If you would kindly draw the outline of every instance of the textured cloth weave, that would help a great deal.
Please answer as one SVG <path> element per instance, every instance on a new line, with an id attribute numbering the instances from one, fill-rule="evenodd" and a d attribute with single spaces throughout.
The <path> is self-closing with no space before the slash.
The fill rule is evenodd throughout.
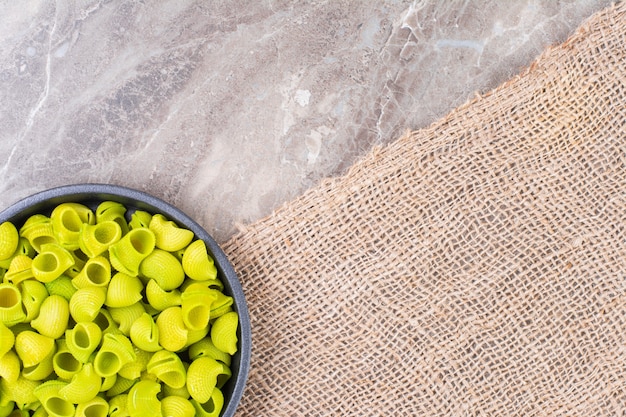
<path id="1" fill-rule="evenodd" d="M 372 416 L 625 415 L 626 406 L 626 6 L 620 4 L 600 12 L 584 23 L 564 44 L 545 51 L 524 73 L 488 94 L 478 97 L 426 129 L 410 132 L 388 146 L 376 148 L 341 177 L 326 180 L 260 222 L 250 225 L 223 246 L 240 274 L 251 312 L 253 335 L 252 369 L 238 416 Z"/>

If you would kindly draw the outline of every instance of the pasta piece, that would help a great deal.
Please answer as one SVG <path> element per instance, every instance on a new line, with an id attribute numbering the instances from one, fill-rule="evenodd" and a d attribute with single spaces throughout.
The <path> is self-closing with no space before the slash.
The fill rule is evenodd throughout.
<path id="1" fill-rule="evenodd" d="M 121 230 L 122 234 L 128 233 L 129 227 L 125 217 L 126 210 L 125 206 L 120 203 L 112 201 L 104 201 L 97 206 L 96 213 L 96 224 L 102 223 L 108 221 L 113 221 L 119 225 Z"/>
<path id="2" fill-rule="evenodd" d="M 83 224 L 79 238 L 79 246 L 82 252 L 91 258 L 101 255 L 106 252 L 111 245 L 119 241 L 124 234 L 123 231 L 118 223 L 114 221 L 105 221 L 92 225 Z"/>
<path id="3" fill-rule="evenodd" d="M 188 399 L 176 396 L 166 396 L 161 401 L 162 414 L 167 417 L 194 417 L 196 411 L 194 407 Z"/>
<path id="4" fill-rule="evenodd" d="M 186 383 L 183 387 L 176 389 L 175 389 L 165 384 L 162 385 L 162 390 L 164 397 L 171 396 L 176 396 L 181 397 L 187 399 L 190 397 L 189 393 L 186 387 Z M 183 364 L 186 370 L 188 368 L 188 364 L 184 363 Z"/>
<path id="5" fill-rule="evenodd" d="M 34 258 L 31 266 L 34 277 L 41 282 L 45 283 L 50 282 L 60 276 L 73 265 L 74 265 L 75 261 L 71 253 L 59 245 L 54 243 L 42 244 L 40 253 Z"/>
<path id="6" fill-rule="evenodd" d="M 5 275 L 5 279 L 17 285 L 19 283 L 23 281 L 34 277 L 31 268 L 32 263 L 32 259 L 26 255 L 19 254 L 12 258 L 11 262 L 7 271 Z"/>
<path id="7" fill-rule="evenodd" d="M 112 397 L 109 401 L 109 417 L 129 417 L 130 415 L 127 408 L 127 402 L 128 394 L 122 394 Z"/>
<path id="8" fill-rule="evenodd" d="M 190 279 L 186 279 L 180 287 L 179 290 L 183 291 L 191 285 L 198 284 L 204 285 L 206 287 L 220 291 L 223 291 L 224 289 L 223 283 L 217 278 L 209 280 L 202 281 L 198 281 Z"/>
<path id="9" fill-rule="evenodd" d="M 101 309 L 96 316 L 93 321 L 101 330 L 103 334 L 110 333 L 122 333 L 118 328 L 115 322 L 108 311 L 104 309 Z"/>
<path id="10" fill-rule="evenodd" d="M 177 354 L 166 350 L 161 350 L 153 354 L 147 365 L 147 371 L 151 374 L 155 375 L 158 380 L 171 387 L 177 389 L 181 388 L 186 385 L 186 371 L 180 358 Z"/>
<path id="11" fill-rule="evenodd" d="M 109 247 L 110 262 L 115 269 L 128 275 L 135 276 L 138 274 L 140 264 L 153 250 L 155 246 L 155 238 L 153 232 L 145 228 L 137 228 L 131 230 L 117 242 Z"/>
<path id="12" fill-rule="evenodd" d="M 155 280 L 162 289 L 168 291 L 178 288 L 184 282 L 185 274 L 181 264 L 175 256 L 168 252 L 161 249 L 154 249 L 142 262 L 139 269 L 139 273 L 145 278 Z"/>
<path id="13" fill-rule="evenodd" d="M 131 343 L 124 335 L 108 333 L 104 335 L 102 345 L 95 357 L 93 364 L 96 372 L 99 376 L 104 377 L 110 376 L 116 373 L 126 364 L 137 359 Z"/>
<path id="14" fill-rule="evenodd" d="M 54 339 L 61 337 L 67 330 L 69 319 L 69 304 L 64 298 L 58 295 L 51 295 L 43 300 L 38 317 L 31 321 L 31 326 L 41 334 Z M 36 283 L 41 285 L 43 291 L 47 292 L 42 284 Z"/>
<path id="15" fill-rule="evenodd" d="M 119 271 L 111 279 L 108 286 L 105 304 L 109 307 L 113 307 L 117 308 L 130 306 L 136 303 L 142 299 L 142 295 L 143 285 L 138 277 L 128 275 Z"/>
<path id="16" fill-rule="evenodd" d="M 194 236 L 193 232 L 187 229 L 180 228 L 172 221 L 168 221 L 161 213 L 153 215 L 149 225 L 150 230 L 154 231 L 157 247 L 166 251 L 173 252 L 180 250 L 188 246 Z"/>
<path id="17" fill-rule="evenodd" d="M 134 351 L 136 356 L 136 360 L 127 364 L 122 367 L 118 373 L 119 376 L 129 379 L 134 380 L 140 378 L 142 373 L 147 370 L 147 366 L 152 356 L 153 353 L 142 350 L 135 346 Z"/>
<path id="18" fill-rule="evenodd" d="M 128 379 L 121 376 L 117 375 L 115 383 L 113 385 L 106 393 L 107 397 L 114 397 L 122 394 L 127 392 L 138 380 L 132 379 Z"/>
<path id="19" fill-rule="evenodd" d="M 181 307 L 170 307 L 160 313 L 156 320 L 156 322 L 159 332 L 159 343 L 164 349 L 175 352 L 181 349 L 186 345 L 188 333 L 183 321 L 182 312 Z"/>
<path id="20" fill-rule="evenodd" d="M 55 354 L 55 349 L 40 362 L 35 365 L 28 367 L 26 365 L 22 371 L 22 375 L 27 379 L 31 380 L 40 381 L 45 379 L 52 374 L 53 370 L 53 358 Z"/>
<path id="21" fill-rule="evenodd" d="M 130 229 L 143 228 L 149 228 L 149 226 L 152 216 L 150 213 L 140 210 L 136 210 L 131 216 L 131 220 L 129 224 Z"/>
<path id="22" fill-rule="evenodd" d="M 152 279 L 148 281 L 145 289 L 145 293 L 149 304 L 157 310 L 161 311 L 169 307 L 181 305 L 181 294 L 179 290 L 166 291 L 158 285 L 158 283 Z"/>
<path id="23" fill-rule="evenodd" d="M 102 378 L 102 384 L 100 390 L 101 393 L 105 392 L 109 390 L 115 385 L 117 378 L 117 374 L 115 374 L 110 376 Z"/>
<path id="24" fill-rule="evenodd" d="M 188 287 L 181 293 L 181 306 L 183 321 L 186 327 L 191 330 L 200 330 L 208 326 L 210 315 L 211 304 L 215 301 L 216 296 L 215 292 L 200 284 L 196 284 Z"/>
<path id="25" fill-rule="evenodd" d="M 129 336 L 131 327 L 134 322 L 146 312 L 141 302 L 137 302 L 129 306 L 117 308 L 110 308 L 109 311 L 113 319 L 118 325 L 119 330 L 126 336 Z"/>
<path id="26" fill-rule="evenodd" d="M 69 351 L 80 363 L 86 363 L 91 355 L 98 347 L 102 339 L 102 329 L 94 322 L 79 322 L 71 329 L 66 330 L 65 335 L 65 340 Z"/>
<path id="27" fill-rule="evenodd" d="M 90 224 L 95 224 L 95 217 L 90 209 L 83 205 L 76 203 L 62 203 L 55 207 L 50 216 L 50 218 L 55 236 L 60 245 L 69 250 L 74 250 L 79 249 L 79 239 L 81 228 L 83 223 Z"/>
<path id="28" fill-rule="evenodd" d="M 65 275 L 61 275 L 60 277 L 48 283 L 44 284 L 50 296 L 51 295 L 58 295 L 69 301 L 74 294 L 77 290 L 72 283 L 72 279 Z"/>
<path id="29" fill-rule="evenodd" d="M 14 401 L 17 408 L 21 409 L 25 409 L 30 407 L 36 403 L 38 399 L 35 395 L 34 390 L 40 385 L 40 381 L 29 380 L 20 375 L 16 381 L 10 383 L 4 379 L 0 379 L 0 398 L 7 401 Z"/>
<path id="30" fill-rule="evenodd" d="M 192 399 L 191 402 L 194 407 L 196 411 L 196 417 L 218 417 L 222 410 L 224 403 L 224 398 L 222 393 L 220 389 L 216 388 L 212 391 L 211 398 L 207 402 L 202 404 Z"/>
<path id="31" fill-rule="evenodd" d="M 107 417 L 109 410 L 109 405 L 105 399 L 96 395 L 92 400 L 78 404 L 76 407 L 75 417 Z"/>
<path id="32" fill-rule="evenodd" d="M 3 401 L 0 405 L 0 417 L 14 417 L 10 414 L 13 414 L 15 405 L 16 404 L 12 401 Z M 28 415 L 24 416 L 28 417 Z"/>
<path id="33" fill-rule="evenodd" d="M 18 232 L 15 226 L 10 222 L 3 222 L 0 226 L 0 260 L 5 260 L 9 258 L 14 254 L 18 247 L 19 238 Z"/>
<path id="34" fill-rule="evenodd" d="M 223 372 L 223 365 L 211 358 L 207 357 L 201 357 L 192 361 L 187 371 L 187 377 L 186 386 L 192 398 L 202 404 L 207 402 L 211 398 L 212 390 L 216 387 L 218 375 Z"/>
<path id="35" fill-rule="evenodd" d="M 209 289 L 215 295 L 215 299 L 211 305 L 210 312 L 211 319 L 214 319 L 223 315 L 228 312 L 232 311 L 231 307 L 234 302 L 233 298 L 224 294 L 220 291 Z"/>
<path id="36" fill-rule="evenodd" d="M 0 322 L 0 358 L 12 349 L 14 345 L 15 341 L 15 335 L 4 323 Z"/>
<path id="37" fill-rule="evenodd" d="M 108 285 L 111 278 L 111 267 L 109 262 L 104 256 L 98 256 L 88 260 L 80 272 L 72 280 L 73 285 L 78 289 L 89 286 L 104 287 Z"/>
<path id="38" fill-rule="evenodd" d="M 16 382 L 20 375 L 21 365 L 20 361 L 17 355 L 14 350 L 10 350 L 0 357 L 0 380 L 5 380 L 9 383 L 12 384 Z"/>
<path id="39" fill-rule="evenodd" d="M 0 268 L 9 269 L 11 263 L 16 256 L 23 255 L 27 257 L 32 259 L 35 255 L 35 250 L 27 239 L 21 236 L 19 239 L 17 248 L 13 254 L 9 258 L 4 260 L 0 260 Z"/>
<path id="40" fill-rule="evenodd" d="M 200 240 L 196 240 L 189 245 L 185 250 L 182 261 L 182 265 L 186 275 L 195 280 L 202 281 L 216 279 L 217 271 L 213 259 L 209 255 L 204 241 Z"/>
<path id="41" fill-rule="evenodd" d="M 88 258 L 80 250 L 76 250 L 70 252 L 75 263 L 67 269 L 64 274 L 71 278 L 75 278 L 81 271 L 85 265 Z"/>
<path id="42" fill-rule="evenodd" d="M 140 380 L 129 391 L 127 399 L 127 409 L 132 417 L 162 417 L 161 406 L 160 402 L 157 397 L 161 390 L 160 384 L 156 382 L 147 380 Z"/>
<path id="43" fill-rule="evenodd" d="M 49 243 L 55 243 L 57 242 L 50 218 L 40 214 L 36 214 L 28 218 L 19 231 L 20 236 L 26 238 L 34 249 L 39 253 L 41 250 L 41 245 Z"/>
<path id="44" fill-rule="evenodd" d="M 56 348 L 54 339 L 39 334 L 33 331 L 24 331 L 15 336 L 15 350 L 24 367 L 30 367 L 39 363 L 49 355 L 54 352 Z"/>
<path id="45" fill-rule="evenodd" d="M 231 356 L 215 347 L 212 342 L 210 338 L 205 338 L 190 346 L 188 350 L 189 359 L 194 360 L 200 357 L 204 356 L 209 357 L 222 362 L 229 367 L 231 363 Z"/>
<path id="46" fill-rule="evenodd" d="M 104 288 L 91 286 L 79 289 L 70 299 L 69 304 L 70 313 L 73 319 L 77 322 L 88 322 L 93 321 L 100 312 L 106 298 L 106 292 Z"/>
<path id="47" fill-rule="evenodd" d="M 210 330 L 210 326 L 207 326 L 203 328 L 198 330 L 188 330 L 187 343 L 184 347 L 189 347 L 189 346 L 202 340 L 207 336 Z"/>
<path id="48" fill-rule="evenodd" d="M 70 351 L 65 340 L 60 338 L 57 342 L 57 350 L 53 357 L 53 370 L 60 379 L 69 381 L 77 373 L 81 370 L 82 364 Z"/>
<path id="49" fill-rule="evenodd" d="M 101 377 L 96 374 L 91 363 L 86 363 L 78 373 L 73 376 L 71 382 L 59 390 L 59 393 L 62 398 L 74 404 L 84 403 L 89 401 L 96 397 L 100 389 L 102 381 Z"/>
<path id="50" fill-rule="evenodd" d="M 32 326 L 32 320 L 40 315 L 40 310 L 43 304 L 49 295 L 47 290 L 41 282 L 33 280 L 27 280 L 20 283 L 23 309 L 26 311 L 26 317 L 24 318 L 24 322 L 31 322 L 31 328 Z"/>
<path id="51" fill-rule="evenodd" d="M 8 327 L 11 327 L 18 323 L 22 322 L 26 316 L 22 308 L 22 297 L 18 287 L 10 283 L 0 284 L 0 321 Z"/>
<path id="52" fill-rule="evenodd" d="M 162 349 L 159 343 L 159 333 L 158 328 L 152 317 L 148 313 L 144 313 L 132 323 L 130 330 L 130 338 L 134 345 L 143 350 L 149 352 L 155 352 Z"/>
<path id="53" fill-rule="evenodd" d="M 34 389 L 34 394 L 44 408 L 51 417 L 70 417 L 74 416 L 75 410 L 74 404 L 64 399 L 59 393 L 67 384 L 66 382 L 55 380 L 50 380 L 38 386 Z"/>
<path id="54" fill-rule="evenodd" d="M 231 355 L 233 355 L 237 350 L 237 343 L 238 339 L 236 334 L 238 325 L 238 316 L 236 312 L 229 312 L 216 319 L 211 328 L 211 341 L 218 349 Z"/>

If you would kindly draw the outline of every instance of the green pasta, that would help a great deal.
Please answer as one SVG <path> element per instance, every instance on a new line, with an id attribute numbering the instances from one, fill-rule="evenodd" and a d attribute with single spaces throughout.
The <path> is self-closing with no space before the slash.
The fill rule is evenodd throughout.
<path id="1" fill-rule="evenodd" d="M 170 396 L 164 397 L 161 401 L 162 415 L 169 417 L 194 417 L 196 412 L 196 411 L 193 405 L 188 399 L 177 396 Z"/>
<path id="2" fill-rule="evenodd" d="M 180 358 L 177 354 L 164 350 L 160 350 L 153 354 L 147 365 L 147 371 L 155 376 L 156 378 L 172 388 L 179 389 L 186 385 L 186 371 Z"/>
<path id="3" fill-rule="evenodd" d="M 238 316 L 236 312 L 229 312 L 216 319 L 211 329 L 211 340 L 218 349 L 231 355 L 235 353 L 237 349 L 237 337 L 236 333 L 238 324 Z"/>
<path id="4" fill-rule="evenodd" d="M 53 370 L 59 379 L 68 381 L 82 369 L 82 363 L 70 352 L 64 339 L 60 339 L 57 343 L 57 351 L 53 357 Z"/>
<path id="5" fill-rule="evenodd" d="M 175 352 L 181 349 L 186 345 L 188 338 L 188 330 L 185 326 L 183 319 L 182 310 L 180 307 L 170 307 L 160 313 L 156 321 L 159 333 L 159 343 L 164 349 Z"/>
<path id="6" fill-rule="evenodd" d="M 26 315 L 23 310 L 22 305 L 22 297 L 20 291 L 16 285 L 9 283 L 0 284 L 0 321 L 9 328 L 21 322 L 25 319 Z"/>
<path id="7" fill-rule="evenodd" d="M 81 363 L 86 363 L 92 354 L 98 347 L 102 338 L 102 329 L 94 322 L 79 322 L 71 329 L 66 330 L 65 335 L 65 342 L 69 351 L 74 358 Z"/>
<path id="8" fill-rule="evenodd" d="M 14 345 L 15 339 L 15 335 L 4 323 L 0 322 L 0 358 L 12 349 Z"/>
<path id="9" fill-rule="evenodd" d="M 153 250 L 155 246 L 155 237 L 151 230 L 144 228 L 137 228 L 131 230 L 120 240 L 109 247 L 109 251 L 110 261 L 113 267 L 117 270 L 131 276 L 137 276 L 140 264 Z"/>
<path id="10" fill-rule="evenodd" d="M 141 262 L 139 272 L 143 278 L 155 280 L 162 289 L 167 291 L 177 288 L 183 283 L 185 276 L 183 268 L 179 260 L 169 252 L 159 249 L 155 249 Z"/>
<path id="11" fill-rule="evenodd" d="M 86 363 L 79 372 L 73 376 L 71 382 L 58 391 L 62 398 L 74 404 L 84 403 L 92 400 L 98 393 L 100 389 L 102 381 L 101 377 L 95 373 L 93 365 L 90 363 Z"/>
<path id="12" fill-rule="evenodd" d="M 79 241 L 79 247 L 84 254 L 91 258 L 98 256 L 106 252 L 110 246 L 120 240 L 123 234 L 122 229 L 118 223 L 114 221 L 104 221 L 93 225 L 83 224 L 80 234 Z"/>
<path id="13" fill-rule="evenodd" d="M 54 208 L 50 216 L 36 214 L 29 217 L 19 229 L 9 222 L 0 224 L 0 408 L 0 417 L 5 415 L 106 417 L 177 416 L 219 416 L 224 400 L 221 389 L 231 376 L 230 364 L 237 347 L 238 314 L 232 310 L 233 299 L 225 294 L 213 260 L 202 240 L 194 240 L 194 234 L 161 215 L 138 210 L 129 214 L 123 204 L 105 200 L 94 211 L 79 203 L 63 203 Z"/>
<path id="14" fill-rule="evenodd" d="M 123 235 L 129 232 L 129 228 L 128 224 L 125 218 L 126 208 L 120 203 L 112 201 L 104 201 L 97 206 L 96 213 L 96 223 L 101 224 L 105 222 L 112 221 L 118 224 Z"/>
<path id="15" fill-rule="evenodd" d="M 146 286 L 145 292 L 148 303 L 158 311 L 162 311 L 169 307 L 177 306 L 181 305 L 181 294 L 179 290 L 166 291 L 158 285 L 156 281 L 151 279 Z"/>
<path id="16" fill-rule="evenodd" d="M 197 240 L 193 242 L 186 248 L 182 258 L 182 265 L 186 275 L 195 280 L 202 281 L 215 279 L 217 275 L 217 271 L 213 260 L 208 254 L 205 243 L 201 240 Z"/>
<path id="17" fill-rule="evenodd" d="M 162 214 L 153 215 L 149 224 L 149 228 L 155 233 L 156 245 L 159 248 L 169 252 L 174 252 L 187 247 L 195 235 L 189 230 L 180 228 L 173 222 L 167 220 Z"/>
<path id="18" fill-rule="evenodd" d="M 94 367 L 95 371 L 99 376 L 104 377 L 110 376 L 116 373 L 126 364 L 137 359 L 131 343 L 124 335 L 108 333 L 104 335 L 102 345 L 95 357 L 94 362 Z"/>
<path id="19" fill-rule="evenodd" d="M 104 288 L 100 287 L 89 286 L 84 288 L 78 289 L 69 302 L 70 313 L 73 319 L 77 322 L 89 322 L 94 321 L 106 299 L 106 291 Z"/>
<path id="20" fill-rule="evenodd" d="M 86 402 L 79 403 L 76 407 L 75 417 L 107 417 L 109 410 L 109 405 L 105 399 L 101 397 L 97 396 L 92 399 Z"/>
<path id="21" fill-rule="evenodd" d="M 34 277 L 32 270 L 32 258 L 26 255 L 19 254 L 12 258 L 8 269 L 5 275 L 5 280 L 9 281 L 16 285 L 23 281 L 27 280 Z"/>
<path id="22" fill-rule="evenodd" d="M 45 283 L 50 282 L 59 277 L 75 263 L 74 259 L 71 253 L 56 243 L 47 243 L 42 245 L 38 255 L 33 259 L 31 267 L 34 277 L 41 282 Z"/>
<path id="23" fill-rule="evenodd" d="M 24 367 L 30 367 L 36 365 L 45 359 L 49 354 L 54 353 L 56 348 L 54 339 L 40 334 L 36 332 L 27 330 L 16 335 L 14 348 Z"/>
<path id="24" fill-rule="evenodd" d="M 55 237 L 58 243 L 65 248 L 69 250 L 75 250 L 80 248 L 79 242 L 80 232 L 83 224 L 95 224 L 95 217 L 90 209 L 83 205 L 76 203 L 64 203 L 57 206 L 51 213 L 50 218 L 52 224 Z"/>
<path id="25" fill-rule="evenodd" d="M 111 279 L 111 267 L 109 262 L 104 256 L 97 256 L 88 260 L 77 275 L 72 280 L 73 286 L 78 289 L 91 286 L 102 287 L 106 287 L 109 283 Z"/>
<path id="26" fill-rule="evenodd" d="M 62 397 L 60 393 L 61 390 L 69 384 L 66 382 L 56 380 L 52 380 L 43 383 L 34 389 L 34 394 L 49 415 L 56 417 L 72 417 L 75 412 L 75 408 L 73 404 Z"/>
<path id="27" fill-rule="evenodd" d="M 138 277 L 128 275 L 119 271 L 111 279 L 108 286 L 105 304 L 109 307 L 115 307 L 119 308 L 123 307 L 127 307 L 136 303 L 142 299 L 142 295 L 143 285 Z"/>
<path id="28" fill-rule="evenodd" d="M 46 216 L 40 214 L 36 214 L 28 218 L 27 220 L 19 231 L 20 236 L 25 237 L 37 253 L 41 251 L 41 245 L 49 243 L 53 243 L 57 242 L 51 220 Z"/>
<path id="29" fill-rule="evenodd" d="M 129 336 L 134 345 L 143 350 L 149 352 L 155 352 L 161 350 L 162 348 L 159 343 L 159 331 L 157 326 L 152 317 L 145 312 L 133 322 L 131 326 Z"/>
<path id="30" fill-rule="evenodd" d="M 40 311 L 43 304 L 49 295 L 47 290 L 42 283 L 34 280 L 26 280 L 20 284 L 23 310 L 25 310 L 26 316 L 23 320 L 25 323 L 30 321 L 32 326 L 32 320 L 41 316 Z"/>
<path id="31" fill-rule="evenodd" d="M 3 380 L 10 384 L 15 383 L 18 379 L 20 375 L 21 368 L 21 364 L 19 359 L 17 355 L 13 350 L 10 350 L 6 353 L 0 357 L 0 380 Z"/>
<path id="32" fill-rule="evenodd" d="M 0 225 L 0 260 L 5 260 L 9 258 L 14 254 L 18 247 L 19 239 L 19 235 L 17 230 L 13 224 L 9 222 L 5 222 Z"/>
<path id="33" fill-rule="evenodd" d="M 31 326 L 41 334 L 54 339 L 61 337 L 67 330 L 69 319 L 69 302 L 59 295 L 51 295 L 44 299 L 41 305 L 39 314 L 36 319 L 31 321 Z M 43 291 L 47 292 L 42 284 L 32 281 L 40 285 Z M 29 294 L 33 294 L 32 290 Z"/>
<path id="34" fill-rule="evenodd" d="M 160 400 L 157 397 L 161 390 L 160 384 L 154 381 L 146 380 L 139 380 L 129 391 L 127 399 L 127 409 L 132 417 L 153 417 L 162 416 Z"/>
<path id="35" fill-rule="evenodd" d="M 117 308 L 109 308 L 109 311 L 114 321 L 118 324 L 118 328 L 120 332 L 124 334 L 125 336 L 129 336 L 131 327 L 134 322 L 145 313 L 145 308 L 141 302 L 137 302 L 131 305 Z"/>

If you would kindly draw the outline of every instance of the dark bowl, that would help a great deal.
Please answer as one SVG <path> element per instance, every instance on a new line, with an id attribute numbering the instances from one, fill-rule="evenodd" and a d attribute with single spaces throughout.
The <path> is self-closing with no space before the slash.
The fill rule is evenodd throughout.
<path id="1" fill-rule="evenodd" d="M 224 285 L 224 293 L 234 298 L 233 309 L 239 314 L 238 341 L 238 350 L 233 357 L 231 365 L 232 376 L 222 390 L 224 395 L 224 405 L 221 416 L 232 417 L 240 401 L 249 372 L 251 348 L 251 332 L 249 315 L 243 291 L 235 271 L 224 253 L 213 238 L 197 223 L 180 210 L 162 200 L 143 192 L 121 186 L 102 184 L 77 184 L 54 188 L 35 194 L 17 202 L 0 213 L 0 224 L 6 221 L 14 223 L 18 229 L 30 215 L 39 213 L 49 215 L 56 206 L 67 201 L 81 203 L 93 209 L 101 202 L 106 200 L 119 202 L 126 206 L 128 219 L 135 210 L 142 210 L 152 213 L 160 213 L 180 226 L 193 231 L 196 237 L 204 241 L 215 262 L 220 277 Z"/>

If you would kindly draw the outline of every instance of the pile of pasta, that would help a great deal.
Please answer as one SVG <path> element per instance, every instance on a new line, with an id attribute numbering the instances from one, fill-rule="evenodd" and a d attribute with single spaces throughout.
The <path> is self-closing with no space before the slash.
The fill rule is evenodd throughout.
<path id="1" fill-rule="evenodd" d="M 0 416 L 117 417 L 190 416 L 218 416 L 225 402 L 221 389 L 231 375 L 230 364 L 237 347 L 238 314 L 232 309 L 233 299 L 225 294 L 214 263 L 203 241 L 196 238 L 193 232 L 179 226 L 161 214 L 137 210 L 127 217 L 127 207 L 117 202 L 104 200 L 95 210 L 78 203 L 61 203 L 48 215 L 34 214 L 18 229 L 10 221 L 0 224 Z"/>

